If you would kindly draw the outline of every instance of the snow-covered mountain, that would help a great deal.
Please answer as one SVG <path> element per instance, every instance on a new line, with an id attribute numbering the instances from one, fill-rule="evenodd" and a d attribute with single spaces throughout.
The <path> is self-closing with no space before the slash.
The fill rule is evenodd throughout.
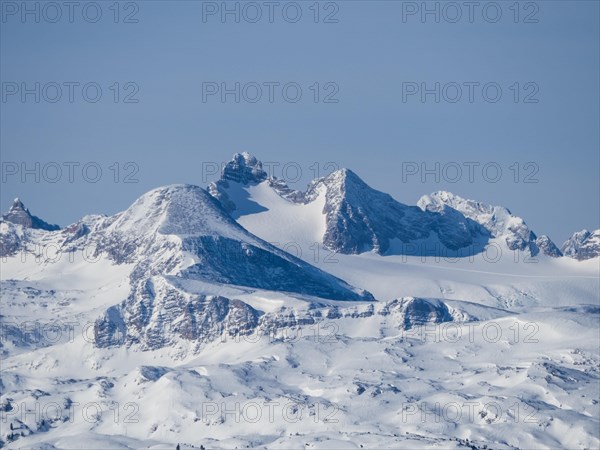
<path id="1" fill-rule="evenodd" d="M 488 233 L 476 223 L 459 215 L 451 217 L 422 210 L 415 206 L 404 205 L 386 194 L 371 188 L 353 172 L 347 169 L 338 170 L 325 177 L 312 181 L 305 192 L 290 189 L 283 181 L 267 176 L 260 161 L 247 153 L 234 155 L 232 160 L 224 167 L 221 180 L 211 183 L 208 190 L 240 223 L 269 240 L 281 240 L 275 229 L 260 230 L 260 225 L 254 222 L 274 224 L 272 228 L 282 228 L 283 222 L 288 233 L 283 240 L 287 243 L 312 244 L 321 242 L 327 249 L 346 254 L 353 254 L 371 251 L 382 254 L 392 251 L 420 253 L 428 251 L 441 251 L 439 245 L 448 251 L 454 251 L 471 246 Z M 300 234 L 311 235 L 312 242 L 303 240 Z M 299 228 L 312 228 L 313 233 L 303 233 Z M 300 224 L 295 227 L 293 221 L 299 219 Z M 422 243 L 429 243 L 431 248 L 427 249 Z M 404 249 L 397 249 L 408 244 Z"/>
<path id="2" fill-rule="evenodd" d="M 43 239 L 47 231 L 55 231 L 61 228 L 57 225 L 51 225 L 36 216 L 32 215 L 20 200 L 16 198 L 8 212 L 1 217 L 0 222 L 0 257 L 12 255 L 19 251 L 25 245 L 29 242 L 33 243 L 37 240 L 36 236 Z"/>
<path id="3" fill-rule="evenodd" d="M 224 168 L 222 180 L 205 189 L 189 185 L 167 185 L 144 194 L 123 212 L 110 216 L 90 215 L 65 228 L 49 230 L 20 204 L 0 221 L 1 278 L 0 343 L 2 374 L 0 381 L 0 447 L 15 448 L 190 448 L 475 448 L 597 448 L 600 444 L 600 351 L 597 340 L 600 311 L 600 276 L 597 259 L 583 260 L 597 252 L 598 232 L 577 234 L 564 249 L 566 257 L 530 259 L 510 258 L 491 260 L 482 252 L 462 258 L 441 258 L 435 253 L 500 243 L 510 249 L 559 255 L 548 238 L 535 236 L 523 221 L 504 208 L 488 206 L 441 192 L 423 198 L 417 206 L 406 206 L 371 188 L 347 169 L 313 181 L 305 192 L 291 190 L 284 182 L 268 177 L 257 159 L 242 153 Z M 434 256 L 407 254 L 421 246 Z"/>
<path id="4" fill-rule="evenodd" d="M 96 325 L 96 340 L 99 346 L 140 344 L 145 348 L 154 348 L 167 345 L 176 337 L 194 340 L 200 335 L 218 335 L 225 329 L 237 334 L 252 329 L 261 313 L 245 303 L 214 295 L 218 290 L 214 285 L 227 285 L 298 294 L 326 299 L 349 300 L 372 300 L 372 294 L 352 287 L 343 281 L 257 238 L 236 223 L 204 189 L 190 185 L 174 185 L 152 190 L 136 200 L 129 209 L 112 217 L 91 217 L 65 230 L 46 235 L 60 252 L 71 253 L 75 247 L 85 249 L 97 257 L 102 255 L 119 264 L 134 264 L 130 276 L 131 292 L 127 298 L 107 310 Z M 186 291 L 185 284 L 193 281 L 206 283 L 204 290 Z M 11 228 L 6 233 L 7 247 L 14 252 L 13 237 L 20 234 Z M 41 239 L 30 236 L 30 241 L 43 246 Z"/>
<path id="5" fill-rule="evenodd" d="M 194 281 L 231 285 L 340 300 L 368 300 L 373 298 L 369 293 L 352 288 L 344 282 L 257 238 L 237 224 L 206 191 L 196 186 L 176 185 L 153 190 L 139 198 L 129 209 L 108 221 L 97 242 L 99 251 L 108 253 L 112 259 L 122 262 L 136 262 L 131 276 L 132 292 L 124 302 L 108 311 L 98 325 L 96 331 L 102 345 L 120 344 L 125 334 L 127 344 L 140 343 L 149 348 L 168 345 L 169 333 L 192 340 L 207 335 L 220 335 L 224 328 L 238 335 L 242 330 L 251 331 L 256 325 L 261 312 L 244 303 L 213 295 L 211 289 L 204 293 L 186 291 L 185 284 Z"/>
<path id="6" fill-rule="evenodd" d="M 591 231 L 583 230 L 575 233 L 563 244 L 562 249 L 563 254 L 578 260 L 584 260 L 594 258 L 600 256 L 600 229 L 589 232 Z"/>
<path id="7" fill-rule="evenodd" d="M 118 264 L 134 263 L 132 279 L 136 281 L 153 276 L 177 276 L 209 282 L 296 293 L 324 298 L 346 300 L 372 300 L 370 294 L 351 287 L 342 281 L 271 245 L 250 233 L 233 220 L 204 189 L 191 185 L 173 185 L 152 190 L 139 198 L 125 211 L 110 217 L 89 216 L 59 232 L 28 234 L 22 225 L 4 222 L 2 235 L 5 239 L 3 255 L 9 255 L 27 244 L 46 245 L 50 240 L 60 252 L 70 252 L 78 248 L 85 248 L 95 256 L 105 254 Z"/>
<path id="8" fill-rule="evenodd" d="M 108 219 L 96 242 L 98 246 L 97 251 L 108 253 L 115 261 L 136 262 L 134 276 L 161 276 L 176 275 L 188 279 L 201 279 L 209 282 L 288 292 L 341 300 L 372 300 L 370 294 L 352 288 L 342 281 L 288 254 L 258 238 L 243 228 L 221 209 L 220 205 L 202 188 L 190 185 L 174 185 L 153 190 L 145 194 L 123 213 Z"/>
<path id="9" fill-rule="evenodd" d="M 326 248 L 345 254 L 362 252 L 372 250 L 380 254 L 384 254 L 391 250 L 395 243 L 407 244 L 428 240 L 438 241 L 447 249 L 455 251 L 473 245 L 476 238 L 484 235 L 483 230 L 470 220 L 456 215 L 450 218 L 443 215 L 420 210 L 416 207 L 402 204 L 387 194 L 372 189 L 353 172 L 347 169 L 341 169 L 324 178 L 312 182 L 305 196 L 307 202 L 313 201 L 323 191 L 325 199 L 326 230 L 322 241 Z M 427 252 L 426 247 L 418 248 L 417 253 Z M 433 252 L 440 251 L 434 247 Z"/>
<path id="10" fill-rule="evenodd" d="M 512 214 L 507 208 L 500 206 L 494 206 L 471 200 L 466 199 L 446 191 L 438 191 L 422 197 L 417 204 L 424 210 L 447 214 L 449 209 L 459 213 L 484 227 L 492 237 L 503 239 L 510 250 L 528 251 L 535 256 L 541 251 L 545 254 L 554 257 L 562 256 L 561 252 L 548 236 L 543 235 L 539 237 L 528 227 L 523 219 Z"/>
<path id="11" fill-rule="evenodd" d="M 481 252 L 492 239 L 503 241 L 509 250 L 524 251 L 535 257 L 540 251 L 551 257 L 563 256 L 548 236 L 537 237 L 521 218 L 514 216 L 504 207 L 487 205 L 442 191 L 421 198 L 416 207 L 403 204 L 386 194 L 371 188 L 353 172 L 347 169 L 338 170 L 325 177 L 312 181 L 305 192 L 290 189 L 283 181 L 268 176 L 259 160 L 247 153 L 234 155 L 232 160 L 224 166 L 221 179 L 210 184 L 208 190 L 237 220 L 252 232 L 270 241 L 298 244 L 303 247 L 318 243 L 337 253 L 354 254 L 370 251 L 380 254 L 423 254 L 447 256 L 465 256 Z M 313 233 L 306 233 L 305 228 L 310 228 Z"/>

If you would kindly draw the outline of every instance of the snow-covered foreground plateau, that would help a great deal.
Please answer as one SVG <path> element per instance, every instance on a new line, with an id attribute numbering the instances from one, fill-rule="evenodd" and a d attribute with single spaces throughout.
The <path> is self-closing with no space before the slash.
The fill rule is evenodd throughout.
<path id="1" fill-rule="evenodd" d="M 600 267 L 597 232 L 579 232 L 560 249 L 547 236 L 538 237 L 505 208 L 488 206 L 442 192 L 423 198 L 417 207 L 403 205 L 365 185 L 345 170 L 313 183 L 305 194 L 263 175 L 259 162 L 248 155 L 237 155 L 221 181 L 205 189 L 180 184 L 155 189 L 115 216 L 88 216 L 61 231 L 32 215 L 19 200 L 0 223 L 2 304 L 1 312 L 0 447 L 41 449 L 216 448 L 330 449 L 355 448 L 596 449 L 600 447 Z"/>

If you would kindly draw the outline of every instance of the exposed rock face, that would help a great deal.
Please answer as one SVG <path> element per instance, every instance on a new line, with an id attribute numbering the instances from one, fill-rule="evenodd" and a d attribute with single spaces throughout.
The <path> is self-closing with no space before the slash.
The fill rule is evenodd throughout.
<path id="1" fill-rule="evenodd" d="M 412 298 L 401 303 L 400 307 L 404 320 L 404 329 L 410 329 L 416 326 L 424 325 L 430 323 L 440 323 L 452 321 L 453 318 L 446 304 L 439 300 L 429 299 Z"/>
<path id="2" fill-rule="evenodd" d="M 0 222 L 0 257 L 12 256 L 26 247 L 28 243 L 32 242 L 36 240 L 33 236 L 48 231 L 55 231 L 60 230 L 59 225 L 52 225 L 31 214 L 31 213 L 17 197 L 8 212 L 1 217 Z"/>
<path id="3" fill-rule="evenodd" d="M 579 260 L 586 260 L 600 256 L 600 229 L 593 231 L 583 230 L 575 233 L 563 244 L 562 251 L 564 255 Z"/>
<path id="4" fill-rule="evenodd" d="M 223 335 L 238 336 L 249 334 L 257 327 L 262 313 L 241 301 L 218 296 L 194 295 L 179 289 L 161 276 L 139 282 L 144 286 L 133 291 L 129 298 L 120 305 L 109 308 L 101 318 L 96 321 L 95 328 L 96 346 L 103 347 L 138 344 L 142 349 L 155 349 L 174 345 L 181 340 L 202 343 L 213 341 Z"/>
<path id="5" fill-rule="evenodd" d="M 227 180 L 222 179 L 218 181 L 210 183 L 207 188 L 207 190 L 220 204 L 223 209 L 229 214 L 233 214 L 237 207 L 234 201 L 229 198 L 228 191 L 230 185 Z"/>
<path id="6" fill-rule="evenodd" d="M 541 251 L 545 254 L 549 256 L 556 257 L 560 257 L 564 255 L 561 251 L 547 235 L 542 235 L 536 239 L 535 243 Z"/>
<path id="7" fill-rule="evenodd" d="M 347 306 L 310 304 L 308 308 L 298 309 L 283 307 L 274 312 L 264 313 L 253 308 L 240 300 L 233 300 L 220 296 L 194 296 L 178 289 L 167 280 L 154 279 L 148 289 L 159 291 L 164 290 L 168 295 L 159 295 L 160 301 L 153 302 L 129 299 L 121 305 L 110 308 L 95 324 L 96 345 L 100 347 L 125 346 L 138 346 L 144 350 L 153 350 L 186 342 L 191 343 L 193 349 L 198 350 L 206 343 L 225 338 L 238 338 L 252 334 L 254 339 L 260 336 L 274 337 L 281 330 L 343 318 L 358 319 L 376 316 L 391 316 L 399 330 L 409 330 L 423 325 L 450 322 L 466 322 L 481 319 L 477 316 L 439 299 L 429 299 L 408 297 L 385 302 L 351 304 Z M 485 319 L 502 316 L 503 311 L 476 305 L 485 315 Z"/>
<path id="8" fill-rule="evenodd" d="M 231 215 L 236 209 L 236 204 L 229 198 L 228 191 L 230 186 L 230 182 L 236 183 L 240 183 L 244 185 L 260 183 L 268 179 L 268 174 L 262 169 L 262 162 L 258 161 L 255 157 L 245 152 L 234 154 L 231 160 L 223 168 L 221 174 L 221 179 L 216 182 L 210 183 L 207 189 L 212 196 L 217 199 L 223 208 Z"/>
<path id="9" fill-rule="evenodd" d="M 244 185 L 258 184 L 264 182 L 268 182 L 271 187 L 282 197 L 296 203 L 302 203 L 306 201 L 304 192 L 299 191 L 289 188 L 285 182 L 276 178 L 268 176 L 267 172 L 263 170 L 262 162 L 258 160 L 253 156 L 245 152 L 234 154 L 231 160 L 222 168 L 221 179 L 208 185 L 207 190 L 214 198 L 218 200 L 223 208 L 230 214 L 237 210 L 237 204 L 230 198 L 229 193 L 231 187 L 231 183 L 236 183 Z"/>
<path id="10" fill-rule="evenodd" d="M 429 210 L 435 210 L 445 206 L 449 207 L 459 212 L 465 217 L 481 225 L 489 232 L 490 236 L 497 238 L 503 238 L 509 249 L 523 251 L 528 250 L 534 257 L 541 250 L 549 256 L 561 256 L 560 252 L 554 243 L 546 236 L 537 237 L 533 231 L 528 227 L 523 219 L 513 215 L 506 207 L 489 205 L 472 200 L 466 199 L 446 191 L 438 191 L 421 198 L 418 203 L 421 208 Z"/>
<path id="11" fill-rule="evenodd" d="M 388 251 L 392 242 L 397 240 L 404 244 L 432 238 L 439 240 L 447 249 L 456 250 L 473 244 L 474 238 L 484 231 L 473 222 L 450 211 L 424 211 L 415 206 L 408 206 L 396 201 L 389 195 L 372 189 L 350 170 L 344 169 L 332 173 L 328 176 L 313 183 L 307 193 L 306 198 L 310 200 L 321 186 L 325 186 L 327 227 L 323 242 L 326 247 L 342 253 L 358 253 L 371 250 L 382 254 Z"/>
<path id="12" fill-rule="evenodd" d="M 57 249 L 60 253 L 72 252 L 92 243 L 92 238 L 98 236 L 107 218 L 103 216 L 86 216 L 76 223 L 65 228 L 52 232 L 40 229 L 30 228 L 4 220 L 0 220 L 0 257 L 12 256 L 18 252 L 32 253 L 42 258 Z"/>
<path id="13" fill-rule="evenodd" d="M 56 231 L 61 228 L 57 225 L 52 225 L 33 215 L 30 212 L 18 198 L 16 198 L 8 212 L 1 217 L 0 224 L 0 257 L 11 256 L 21 250 L 31 239 L 29 235 L 33 232 L 38 231 Z"/>
<path id="14" fill-rule="evenodd" d="M 234 154 L 232 159 L 224 168 L 222 172 L 222 179 L 242 183 L 244 184 L 261 182 L 267 179 L 267 174 L 262 167 L 262 162 L 258 161 L 255 157 L 246 152 Z"/>
<path id="15" fill-rule="evenodd" d="M 8 212 L 2 216 L 2 220 L 20 225 L 25 228 L 37 229 L 49 231 L 55 231 L 61 228 L 57 225 L 49 224 L 41 219 L 31 214 L 29 211 L 20 200 L 19 198 L 16 198 Z"/>

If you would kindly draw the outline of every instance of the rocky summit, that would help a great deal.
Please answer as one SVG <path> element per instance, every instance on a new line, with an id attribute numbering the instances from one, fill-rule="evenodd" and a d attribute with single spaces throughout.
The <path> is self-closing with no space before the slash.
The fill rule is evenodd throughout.
<path id="1" fill-rule="evenodd" d="M 57 225 L 49 224 L 36 216 L 32 215 L 19 198 L 16 198 L 13 203 L 8 212 L 2 216 L 2 220 L 19 225 L 25 228 L 36 229 L 51 231 L 59 230 L 61 228 Z"/>

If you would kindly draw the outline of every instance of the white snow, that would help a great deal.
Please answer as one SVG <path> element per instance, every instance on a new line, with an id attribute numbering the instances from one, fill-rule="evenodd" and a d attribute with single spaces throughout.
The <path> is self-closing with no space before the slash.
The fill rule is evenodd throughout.
<path id="1" fill-rule="evenodd" d="M 260 229 L 260 237 L 275 245 L 299 257 L 294 250 L 300 247 L 308 250 L 311 245 L 321 243 L 326 228 L 325 215 L 323 211 L 325 204 L 325 194 L 322 188 L 315 200 L 307 204 L 294 203 L 279 196 L 269 185 L 267 180 L 259 184 L 247 186 L 231 182 L 228 194 L 237 207 L 232 216 L 247 230 Z M 256 204 L 263 207 L 257 209 Z"/>

